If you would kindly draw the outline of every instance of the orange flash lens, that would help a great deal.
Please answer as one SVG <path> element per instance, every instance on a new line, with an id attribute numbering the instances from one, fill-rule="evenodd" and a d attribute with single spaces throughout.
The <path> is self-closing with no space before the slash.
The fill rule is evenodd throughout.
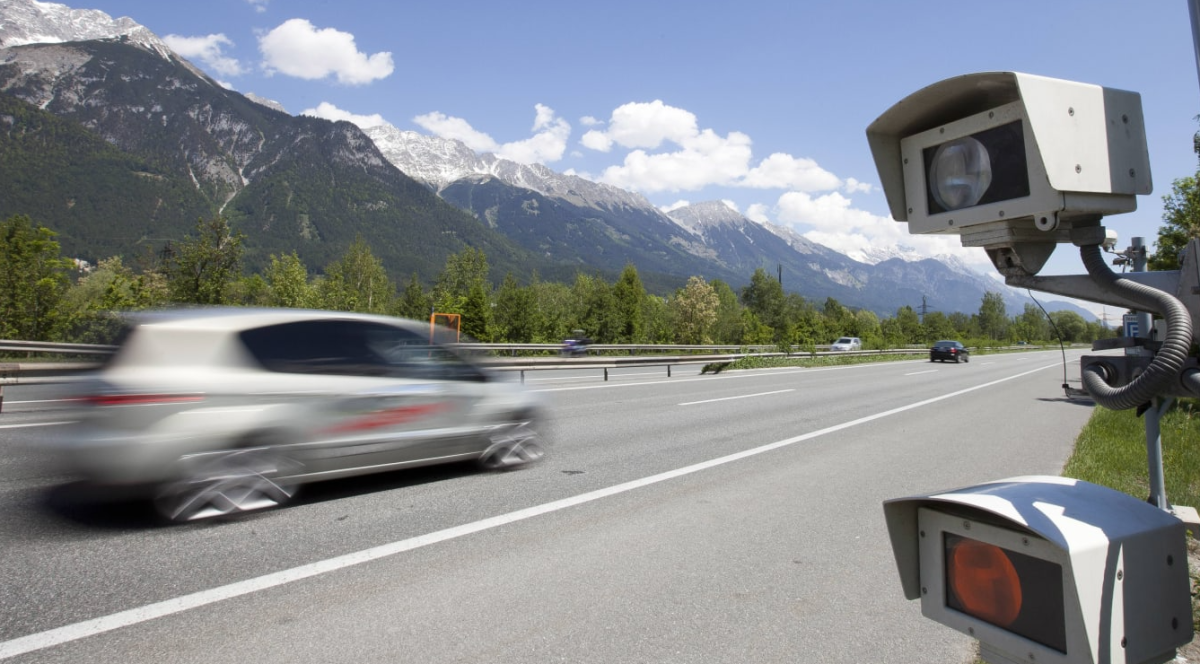
<path id="1" fill-rule="evenodd" d="M 999 547 L 970 539 L 961 539 L 950 547 L 947 563 L 947 580 L 951 590 L 958 598 L 966 612 L 976 617 L 1001 627 L 1009 627 L 1021 612 L 1022 594 L 1020 580 L 1013 564 L 1005 552 Z"/>

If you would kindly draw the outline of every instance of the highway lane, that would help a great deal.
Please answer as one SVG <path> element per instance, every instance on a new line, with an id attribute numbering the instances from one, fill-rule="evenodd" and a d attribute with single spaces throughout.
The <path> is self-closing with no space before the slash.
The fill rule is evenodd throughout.
<path id="1" fill-rule="evenodd" d="M 900 600 L 878 504 L 885 498 L 1017 474 L 1058 471 L 1089 408 L 1062 400 L 1056 353 L 980 357 L 963 366 L 908 362 L 831 369 L 740 372 L 716 376 L 630 377 L 628 382 L 558 381 L 545 393 L 553 407 L 554 455 L 539 467 L 514 473 L 480 474 L 465 468 L 429 470 L 316 487 L 296 506 L 232 522 L 169 528 L 150 528 L 146 514 L 129 505 L 103 512 L 75 507 L 60 492 L 45 505 L 45 477 L 1 478 L 0 534 L 9 549 L 0 579 L 0 639 L 9 639 L 285 569 L 530 508 L 861 420 L 858 424 L 748 458 L 335 573 L 24 655 L 18 661 L 71 661 L 119 647 L 130 662 L 157 657 L 155 648 L 170 648 L 170 660 L 187 661 L 227 642 L 272 662 L 271 647 L 326 625 L 374 632 L 353 645 L 332 641 L 368 660 L 395 661 L 397 631 L 422 648 L 420 661 L 773 661 L 819 645 L 824 661 L 851 661 L 849 645 L 864 639 L 835 618 L 863 614 L 850 622 L 892 620 L 871 641 L 890 637 L 905 661 L 942 661 L 967 647 L 954 635 L 925 629 L 917 608 Z M 259 625 L 263 612 L 284 616 L 264 634 L 215 638 L 234 616 Z M 0 429 L 6 457 L 16 437 L 30 443 L 54 428 Z M 1001 380 L 1005 381 L 887 416 L 878 414 Z M 306 655 L 288 648 L 292 661 L 319 661 L 322 650 L 314 645 Z M 504 607 L 519 609 L 521 628 L 513 635 Z M 782 595 L 805 597 L 801 620 L 791 621 L 799 609 Z M 791 566 L 821 570 L 818 579 Z M 467 625 L 470 637 L 458 635 L 454 625 Z M 854 591 L 835 602 L 841 587 Z"/>

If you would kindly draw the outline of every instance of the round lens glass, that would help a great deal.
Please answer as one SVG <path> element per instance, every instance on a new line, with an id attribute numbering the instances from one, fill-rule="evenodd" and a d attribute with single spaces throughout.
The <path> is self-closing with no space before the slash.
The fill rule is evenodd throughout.
<path id="1" fill-rule="evenodd" d="M 947 211 L 960 209 L 977 205 L 992 182 L 991 161 L 986 147 L 978 140 L 972 137 L 964 137 L 939 145 L 934 154 L 929 175 L 929 185 L 935 201 Z"/>

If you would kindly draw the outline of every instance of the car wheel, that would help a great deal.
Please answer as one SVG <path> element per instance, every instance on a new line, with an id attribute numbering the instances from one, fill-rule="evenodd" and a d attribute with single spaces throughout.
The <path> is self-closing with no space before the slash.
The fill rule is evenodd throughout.
<path id="1" fill-rule="evenodd" d="M 954 361 L 954 363 L 958 363 L 960 362 L 960 358 L 959 356 L 955 356 Z"/>
<path id="2" fill-rule="evenodd" d="M 479 464 L 485 469 L 494 470 L 513 468 L 534 463 L 545 457 L 545 449 L 532 420 L 521 420 L 495 428 L 489 438 L 489 445 L 479 460 Z"/>
<path id="3" fill-rule="evenodd" d="M 964 363 L 969 363 L 969 355 L 964 355 L 963 358 L 962 357 Z"/>
<path id="4" fill-rule="evenodd" d="M 153 500 L 155 508 L 161 516 L 171 522 L 182 522 L 199 520 L 276 507 L 285 504 L 295 496 L 298 485 L 287 478 L 296 474 L 299 466 L 271 448 L 257 447 L 225 452 L 193 455 L 179 461 L 182 471 L 176 480 L 163 484 L 156 492 Z"/>

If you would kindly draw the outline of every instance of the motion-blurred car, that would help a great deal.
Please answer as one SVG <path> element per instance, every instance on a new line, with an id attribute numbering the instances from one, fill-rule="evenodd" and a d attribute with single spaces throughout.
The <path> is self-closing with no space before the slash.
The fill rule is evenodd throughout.
<path id="1" fill-rule="evenodd" d="M 830 349 L 833 351 L 854 351 L 861 350 L 862 346 L 861 339 L 856 337 L 841 337 L 831 344 Z"/>
<path id="2" fill-rule="evenodd" d="M 144 488 L 161 514 L 171 521 L 185 521 L 277 506 L 289 500 L 301 483 L 449 462 L 474 461 L 488 469 L 516 467 L 541 460 L 545 449 L 537 430 L 538 403 L 533 394 L 447 347 L 432 342 L 429 324 L 386 317 L 317 311 L 245 309 L 219 309 L 157 313 L 136 320 L 112 357 L 85 388 L 83 417 L 58 450 L 68 470 L 93 483 Z"/>
<path id="3" fill-rule="evenodd" d="M 951 360 L 956 363 L 960 362 L 969 362 L 969 350 L 962 343 L 952 340 L 943 340 L 935 343 L 932 347 L 930 353 L 930 361 L 944 361 Z"/>
<path id="4" fill-rule="evenodd" d="M 582 330 L 574 330 L 571 338 L 564 339 L 560 349 L 560 355 L 563 357 L 583 357 L 587 355 L 589 347 L 592 343 L 592 340 L 586 336 Z"/>

